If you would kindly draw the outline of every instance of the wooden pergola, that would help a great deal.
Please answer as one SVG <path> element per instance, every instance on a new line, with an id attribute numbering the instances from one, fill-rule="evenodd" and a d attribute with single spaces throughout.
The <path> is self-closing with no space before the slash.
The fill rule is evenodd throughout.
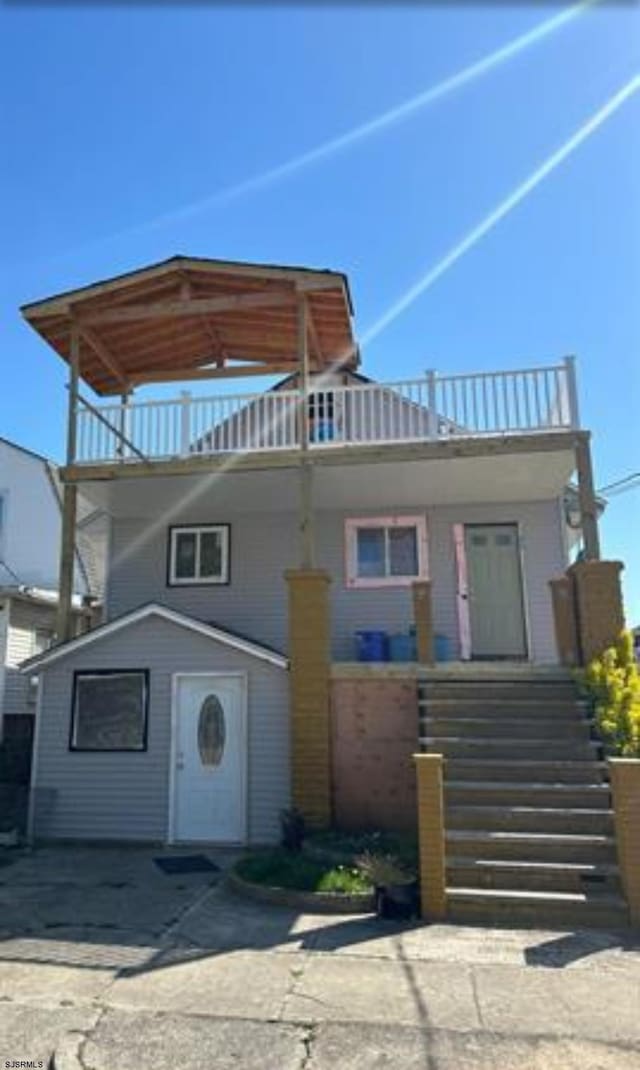
<path id="1" fill-rule="evenodd" d="M 358 354 L 352 331 L 352 307 L 346 275 L 337 272 L 294 267 L 268 266 L 175 256 L 167 261 L 23 306 L 21 310 L 25 319 L 69 365 L 77 364 L 78 375 L 99 395 L 123 395 L 144 384 L 288 373 L 300 368 L 300 315 L 304 307 L 309 371 L 322 371 L 331 366 L 357 366 Z"/>
<path id="2" fill-rule="evenodd" d="M 125 402 L 137 387 L 154 384 L 297 373 L 300 396 L 300 519 L 302 568 L 313 567 L 311 462 L 309 454 L 308 392 L 310 374 L 357 367 L 359 355 L 352 328 L 353 310 L 346 275 L 334 271 L 176 256 L 160 263 L 22 306 L 21 312 L 27 322 L 70 366 L 67 442 L 67 465 L 74 464 L 80 379 L 100 396 L 120 395 Z M 77 484 L 65 482 L 59 596 L 58 639 L 70 638 Z"/>

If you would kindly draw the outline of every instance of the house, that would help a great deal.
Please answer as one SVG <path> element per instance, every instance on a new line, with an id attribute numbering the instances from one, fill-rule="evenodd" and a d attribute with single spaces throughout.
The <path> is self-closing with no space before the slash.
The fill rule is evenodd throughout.
<path id="1" fill-rule="evenodd" d="M 21 733 L 20 719 L 32 720 L 35 704 L 35 688 L 31 681 L 20 674 L 18 667 L 23 660 L 47 649 L 54 642 L 56 618 L 61 525 L 61 491 L 55 466 L 45 458 L 11 441 L 0 438 L 0 717 L 6 734 Z M 88 614 L 87 601 L 99 595 L 102 566 L 99 542 L 99 527 L 94 508 L 82 500 L 76 539 L 73 587 L 74 630 L 79 630 Z"/>
<path id="2" fill-rule="evenodd" d="M 312 821 L 327 821 L 331 812 L 331 678 L 354 660 L 356 632 L 404 633 L 417 626 L 418 661 L 426 663 L 435 631 L 439 653 L 455 665 L 466 663 L 553 674 L 559 665 L 550 582 L 567 569 L 570 538 L 563 498 L 575 470 L 586 555 L 597 560 L 599 549 L 588 434 L 580 428 L 573 360 L 547 367 L 375 382 L 361 374 L 348 280 L 339 272 L 174 257 L 170 260 L 26 305 L 22 315 L 70 369 L 68 455 L 60 474 L 64 493 L 58 644 L 26 663 L 25 672 L 40 674 L 31 820 L 34 836 L 178 842 L 271 842 L 278 836 L 278 813 L 293 800 Z M 70 615 L 78 495 L 110 520 L 103 624 L 76 638 Z M 232 380 L 254 376 L 285 377 L 262 392 L 230 392 Z M 180 383 L 175 399 L 146 397 L 145 388 Z M 196 392 L 209 380 L 217 380 L 217 396 Z"/>

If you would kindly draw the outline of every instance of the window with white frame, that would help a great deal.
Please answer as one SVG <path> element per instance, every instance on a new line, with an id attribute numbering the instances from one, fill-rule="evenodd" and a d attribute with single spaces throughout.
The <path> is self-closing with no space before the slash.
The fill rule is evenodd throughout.
<path id="1" fill-rule="evenodd" d="M 191 525 L 170 528 L 169 536 L 168 585 L 173 585 L 229 584 L 229 525 Z"/>
<path id="2" fill-rule="evenodd" d="M 407 516 L 399 515 L 348 519 L 345 525 L 346 551 L 346 585 L 351 588 L 387 586 L 406 586 L 419 579 L 425 579 L 428 575 L 426 521 L 424 516 Z"/>

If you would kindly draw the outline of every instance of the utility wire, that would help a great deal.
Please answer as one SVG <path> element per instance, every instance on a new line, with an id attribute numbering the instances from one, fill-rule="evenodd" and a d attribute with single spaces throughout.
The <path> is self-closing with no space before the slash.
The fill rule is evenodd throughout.
<path id="1" fill-rule="evenodd" d="M 598 494 L 613 496 L 636 488 L 640 483 L 640 472 L 635 472 L 621 479 L 606 485 L 597 491 Z"/>

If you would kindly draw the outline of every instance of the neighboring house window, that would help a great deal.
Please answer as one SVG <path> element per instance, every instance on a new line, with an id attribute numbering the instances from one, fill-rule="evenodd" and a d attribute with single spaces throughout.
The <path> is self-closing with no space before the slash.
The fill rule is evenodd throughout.
<path id="1" fill-rule="evenodd" d="M 399 516 L 348 519 L 346 523 L 346 586 L 357 588 L 387 586 L 407 586 L 417 579 L 427 578 L 427 543 L 426 520 L 421 516 Z"/>
<path id="2" fill-rule="evenodd" d="M 229 580 L 229 525 L 177 526 L 169 530 L 169 558 L 168 581 L 169 585 L 207 584 L 227 584 Z"/>
<path id="3" fill-rule="evenodd" d="M 98 670 L 93 671 L 79 671 L 74 674 L 70 744 L 70 750 L 93 751 L 146 751 L 149 684 L 148 670 Z"/>

